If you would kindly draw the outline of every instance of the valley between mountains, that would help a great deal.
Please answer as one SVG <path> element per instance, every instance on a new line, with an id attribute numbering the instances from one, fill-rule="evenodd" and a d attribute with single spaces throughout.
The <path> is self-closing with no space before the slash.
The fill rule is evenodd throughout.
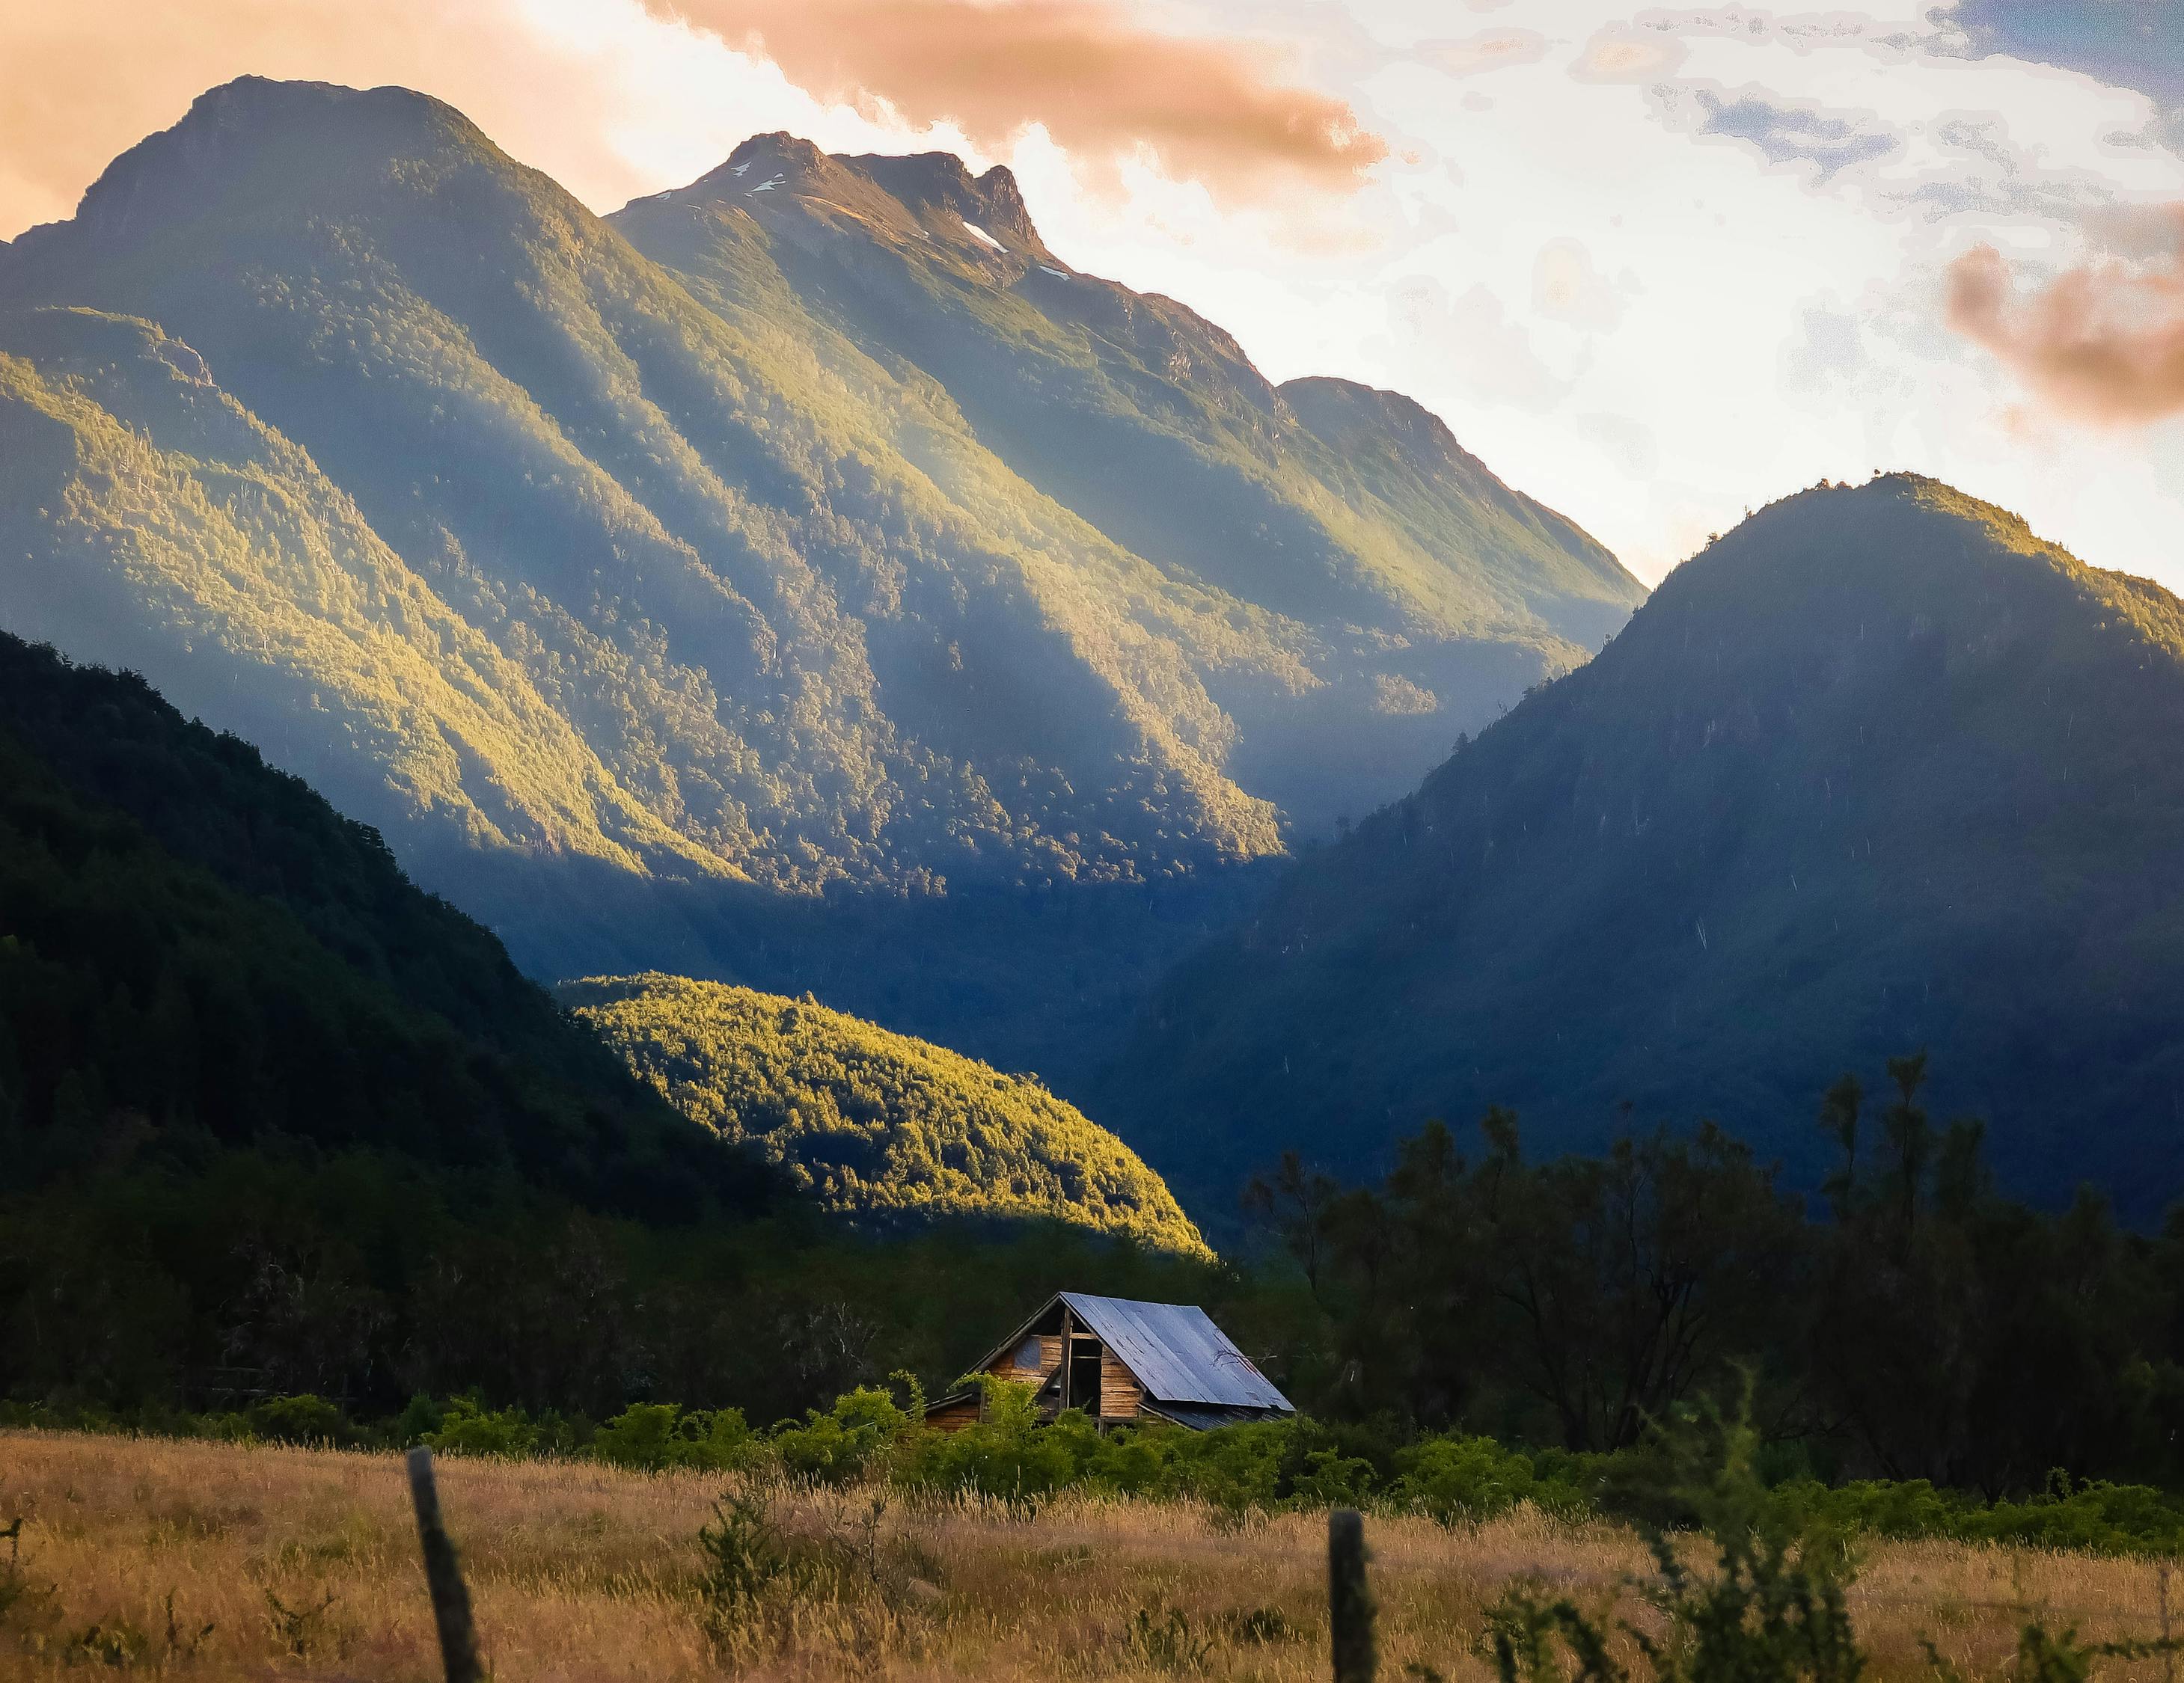
<path id="1" fill-rule="evenodd" d="M 1550 1151 L 1711 1117 L 1813 1180 L 1819 1096 L 1841 1072 L 1925 1048 L 1937 1102 L 1983 1116 L 1999 1174 L 2053 1200 L 2092 1178 L 2146 1217 L 2184 1169 L 2184 608 L 2158 586 L 2086 569 L 2005 513 L 1908 475 L 1807 491 L 1708 546 L 1652 594 L 1574 524 L 1522 494 L 1408 398 L 1329 378 L 1269 384 L 1228 333 L 1181 305 L 1085 273 L 1047 247 L 1011 176 L 944 157 L 833 157 L 787 135 L 757 136 L 699 181 L 601 217 L 422 94 L 243 79 L 110 164 L 72 217 L 0 245 L 0 745 L 16 761 L 0 952 L 11 978 L 0 1117 L 47 1175 L 157 1136 L 391 1152 L 622 1220 L 801 1203 L 876 1230 L 941 1216 L 1061 1223 L 1199 1258 L 1247 1179 L 1290 1150 L 1365 1179 L 1421 1124 L 1510 1104 Z"/>
<path id="2" fill-rule="evenodd" d="M 977 1002 L 989 959 L 1061 923 L 1041 969 L 1077 969 L 1097 1012 L 1197 926 L 1217 878 L 1394 797 L 1524 686 L 1575 664 L 1643 592 L 1598 544 L 1499 482 L 1414 405 L 1334 381 L 1277 392 L 1217 328 L 1170 303 L 1060 269 L 1001 171 L 974 182 L 952 158 L 832 160 L 779 136 L 752 143 L 705 181 L 604 221 L 423 96 L 243 80 L 207 94 L 181 123 L 114 161 L 70 222 L 31 231 L 0 253 L 8 449 L 0 510 L 7 624 L 80 658 L 138 669 L 187 711 L 249 738 L 385 836 L 420 880 L 485 915 L 533 972 L 557 976 L 673 965 L 799 990 L 846 948 L 878 973 L 844 1003 L 1012 1054 L 1025 1036 L 1020 1001 Z M 1079 1002 L 1050 982 L 1050 1048 L 1075 1039 Z M 936 897 L 981 907 L 969 920 L 924 915 Z M 925 976 L 889 956 L 912 941 Z"/>

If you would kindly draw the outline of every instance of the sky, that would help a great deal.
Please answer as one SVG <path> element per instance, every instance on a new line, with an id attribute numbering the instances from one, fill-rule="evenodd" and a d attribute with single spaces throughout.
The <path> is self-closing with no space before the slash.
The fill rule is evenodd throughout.
<path id="1" fill-rule="evenodd" d="M 499 143 L 601 210 L 696 178 L 752 133 L 787 128 L 835 151 L 947 149 L 1015 169 L 1046 242 L 1075 266 L 1178 298 L 1232 331 L 1270 378 L 1334 374 L 1407 392 L 1435 410 L 1503 478 L 1577 519 L 1650 582 L 1758 505 L 1815 482 L 1908 468 L 2005 504 L 2089 562 L 2184 581 L 2184 0 L 1887 0 L 1826 8 L 1632 5 L 1629 0 L 77 0 L 68 7 L 0 4 L 0 238 L 67 214 L 110 156 L 181 116 L 196 92 L 240 73 L 415 86 L 462 108 Z"/>

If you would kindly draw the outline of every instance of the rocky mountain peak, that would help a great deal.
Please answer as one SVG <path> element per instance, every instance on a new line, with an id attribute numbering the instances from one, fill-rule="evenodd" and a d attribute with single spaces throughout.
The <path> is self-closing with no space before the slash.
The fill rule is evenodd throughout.
<path id="1" fill-rule="evenodd" d="M 975 177 L 956 154 L 938 152 L 904 156 L 861 155 L 841 160 L 921 218 L 939 212 L 981 230 L 1005 247 L 1041 258 L 1047 254 L 1011 171 L 998 165 Z"/>

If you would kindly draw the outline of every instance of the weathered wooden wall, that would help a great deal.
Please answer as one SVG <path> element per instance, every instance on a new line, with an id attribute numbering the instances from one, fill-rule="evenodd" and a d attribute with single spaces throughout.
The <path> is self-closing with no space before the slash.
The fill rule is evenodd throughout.
<path id="1" fill-rule="evenodd" d="M 1059 1333 L 1044 1333 L 1038 1336 L 1040 1347 L 1039 1366 L 1036 1370 L 1017 1366 L 1015 1350 L 1006 1353 L 987 1369 L 995 1375 L 1018 1382 L 1039 1382 L 1055 1371 L 1061 1358 L 1061 1340 Z"/>
<path id="2" fill-rule="evenodd" d="M 1140 1411 L 1143 1391 L 1128 1368 L 1103 1344 L 1101 1353 L 1100 1394 L 1099 1416 L 1103 1420 L 1134 1419 Z"/>

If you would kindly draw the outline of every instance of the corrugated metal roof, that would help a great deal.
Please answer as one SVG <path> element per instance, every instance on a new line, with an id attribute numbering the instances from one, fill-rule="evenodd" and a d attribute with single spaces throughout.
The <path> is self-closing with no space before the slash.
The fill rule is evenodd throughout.
<path id="1" fill-rule="evenodd" d="M 1162 1419 L 1195 1430 L 1204 1431 L 1234 1425 L 1262 1421 L 1270 1417 L 1268 1409 L 1163 1401 L 1149 1401 L 1143 1406 L 1146 1417 Z"/>
<path id="2" fill-rule="evenodd" d="M 1062 1292 L 1061 1300 L 1125 1364 L 1151 1397 L 1165 1401 L 1294 1412 L 1293 1407 L 1201 1308 Z"/>

